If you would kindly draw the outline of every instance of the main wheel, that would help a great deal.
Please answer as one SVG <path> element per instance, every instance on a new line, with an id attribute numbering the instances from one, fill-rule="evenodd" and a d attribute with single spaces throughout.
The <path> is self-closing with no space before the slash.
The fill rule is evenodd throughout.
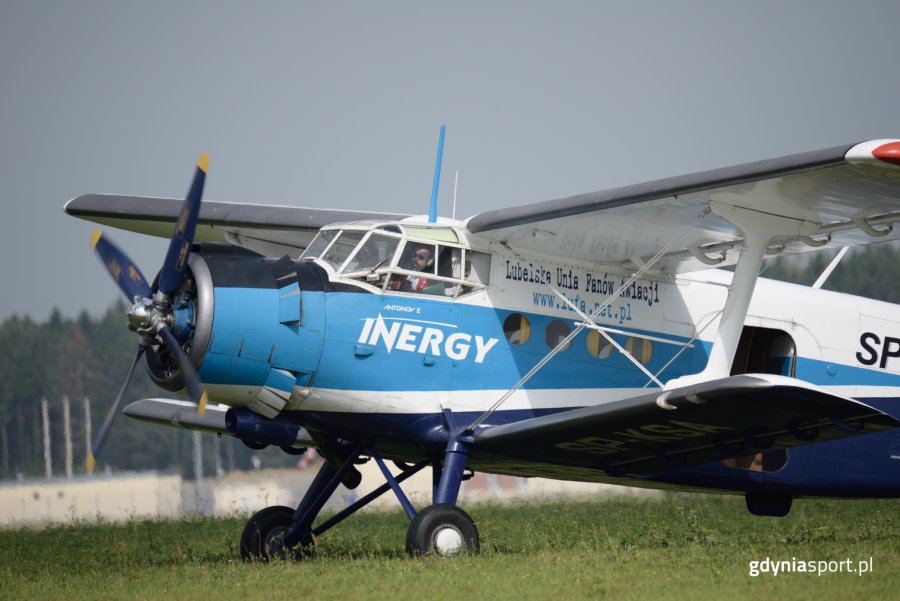
<path id="1" fill-rule="evenodd" d="M 407 535 L 407 552 L 414 556 L 448 556 L 477 553 L 480 547 L 477 529 L 471 517 L 464 511 L 455 506 L 447 504 L 436 504 L 428 507 L 419 512 L 410 524 Z"/>
<path id="2" fill-rule="evenodd" d="M 286 555 L 283 545 L 283 537 L 292 524 L 295 510 L 285 506 L 272 506 L 259 511 L 249 519 L 241 535 L 240 548 L 242 558 L 246 561 L 261 561 L 266 562 L 273 558 L 285 559 Z"/>

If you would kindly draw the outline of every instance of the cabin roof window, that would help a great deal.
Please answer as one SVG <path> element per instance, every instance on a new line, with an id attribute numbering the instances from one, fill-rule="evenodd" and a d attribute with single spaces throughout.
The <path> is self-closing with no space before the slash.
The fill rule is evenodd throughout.
<path id="1" fill-rule="evenodd" d="M 457 234 L 453 229 L 444 227 L 425 227 L 403 226 L 408 236 L 443 242 L 447 242 L 457 244 L 459 243 L 459 238 Z"/>

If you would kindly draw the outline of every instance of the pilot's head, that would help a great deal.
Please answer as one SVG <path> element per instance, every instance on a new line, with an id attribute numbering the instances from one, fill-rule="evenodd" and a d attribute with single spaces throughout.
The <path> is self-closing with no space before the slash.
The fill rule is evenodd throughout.
<path id="1" fill-rule="evenodd" d="M 417 248 L 413 256 L 413 268 L 418 271 L 426 271 L 430 266 L 432 259 L 432 250 L 426 247 Z"/>

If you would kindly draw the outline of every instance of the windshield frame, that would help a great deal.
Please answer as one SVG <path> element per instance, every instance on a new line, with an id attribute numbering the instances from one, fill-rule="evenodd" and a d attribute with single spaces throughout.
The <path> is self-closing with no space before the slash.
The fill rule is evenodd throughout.
<path id="1" fill-rule="evenodd" d="M 361 284 L 370 289 L 393 294 L 422 294 L 418 292 L 400 291 L 389 287 L 390 282 L 399 278 L 425 277 L 435 285 L 444 285 L 443 298 L 454 298 L 485 288 L 486 284 L 471 278 L 467 272 L 466 253 L 483 252 L 472 249 L 465 243 L 460 231 L 453 226 L 416 223 L 408 225 L 395 222 L 378 222 L 368 221 L 327 225 L 322 228 L 300 259 L 314 261 L 328 271 L 330 279 Z M 400 265 L 401 260 L 407 255 L 410 245 L 425 245 L 441 250 L 447 248 L 451 249 L 449 257 L 452 262 L 455 256 L 460 268 L 459 277 L 442 276 L 435 271 L 426 274 Z M 396 239 L 390 260 L 386 257 L 372 267 L 352 268 L 357 255 L 375 237 Z M 345 234 L 362 235 L 348 255 L 336 266 L 324 259 Z M 316 241 L 321 236 L 333 236 L 329 242 L 317 256 L 311 256 L 308 251 L 316 246 Z M 437 299 L 441 296 L 433 293 Z"/>

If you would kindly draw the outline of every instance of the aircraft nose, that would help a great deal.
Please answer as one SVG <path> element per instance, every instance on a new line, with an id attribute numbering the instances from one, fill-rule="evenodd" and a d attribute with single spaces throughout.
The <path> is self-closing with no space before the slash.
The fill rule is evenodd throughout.
<path id="1" fill-rule="evenodd" d="M 237 407 L 244 406 L 266 417 L 273 417 L 303 401 L 303 393 L 310 384 L 318 367 L 323 341 L 325 309 L 325 292 L 320 267 L 286 258 L 274 260 L 252 253 L 211 246 L 192 252 L 191 272 L 195 283 L 194 302 L 185 304 L 182 311 L 176 311 L 173 331 L 188 332 L 191 356 L 214 401 Z M 177 391 L 180 383 L 166 364 L 160 363 L 158 371 L 150 370 L 158 385 Z"/>

